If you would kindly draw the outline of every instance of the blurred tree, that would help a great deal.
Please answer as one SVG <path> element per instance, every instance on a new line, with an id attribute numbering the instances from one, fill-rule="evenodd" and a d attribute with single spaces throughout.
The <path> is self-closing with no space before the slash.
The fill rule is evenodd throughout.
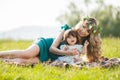
<path id="1" fill-rule="evenodd" d="M 60 23 L 65 24 L 66 23 L 70 25 L 71 27 L 76 26 L 74 25 L 80 21 L 80 18 L 83 13 L 82 9 L 81 11 L 80 11 L 74 2 L 71 2 L 67 8 L 68 8 L 68 13 L 66 10 L 64 14 L 62 14 L 58 17 L 57 18 L 58 21 L 60 21 Z"/>
<path id="2" fill-rule="evenodd" d="M 91 2 L 91 0 L 84 0 L 84 2 L 87 8 L 87 16 L 89 12 L 89 5 Z"/>
<path id="3" fill-rule="evenodd" d="M 99 22 L 99 26 L 103 27 L 103 29 L 102 33 L 101 33 L 103 37 L 113 36 L 116 37 L 120 37 L 120 34 L 118 30 L 120 30 L 119 26 L 120 24 L 119 20 L 118 22 L 119 18 L 118 16 L 120 16 L 119 12 L 120 12 L 119 8 L 120 10 L 120 8 L 113 7 L 112 5 L 106 5 L 102 2 L 98 3 L 100 2 L 97 2 L 98 6 L 98 7 L 94 9 L 91 13 L 91 16 L 94 16 Z M 99 7 L 103 4 L 104 4 L 101 8 Z"/>
<path id="4" fill-rule="evenodd" d="M 113 36 L 120 37 L 120 7 L 119 7 L 114 10 L 115 14 L 115 15 L 114 19 L 115 17 L 113 24 L 113 26 L 111 30 L 111 33 L 113 33 Z"/>
<path id="5" fill-rule="evenodd" d="M 120 26 L 119 28 L 120 24 L 120 7 L 116 7 L 112 5 L 106 5 L 104 1 L 105 0 L 94 0 L 94 4 L 98 5 L 97 6 L 96 5 L 94 9 L 90 9 L 89 7 L 90 4 L 91 6 L 92 0 L 84 0 L 84 4 L 87 8 L 87 10 L 89 10 L 88 9 L 92 11 L 90 11 L 86 11 L 90 13 L 88 14 L 88 13 L 86 14 L 91 16 L 96 18 L 99 22 L 99 26 L 103 27 L 103 29 L 102 36 L 105 37 L 113 36 L 116 37 L 120 37 Z M 68 13 L 66 10 L 64 14 L 61 15 L 56 19 L 62 23 L 66 23 L 70 25 L 70 26 L 74 26 L 79 20 L 80 22 L 81 16 L 85 16 L 85 12 L 84 11 L 79 9 L 77 5 L 76 6 L 75 2 L 71 2 L 68 7 Z"/>

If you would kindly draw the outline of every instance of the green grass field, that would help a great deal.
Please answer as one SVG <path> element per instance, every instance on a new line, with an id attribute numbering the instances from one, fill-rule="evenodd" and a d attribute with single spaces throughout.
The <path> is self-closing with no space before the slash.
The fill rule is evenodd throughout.
<path id="1" fill-rule="evenodd" d="M 12 65 L 8 65 L 4 63 L 0 62 L 0 80 L 120 80 L 120 65 L 118 68 L 117 66 L 112 68 L 91 68 L 87 69 L 69 68 L 65 69 L 65 68 L 52 67 L 48 66 L 43 66 L 40 64 L 35 65 L 32 69 L 32 67 L 25 67 Z M 120 38 L 104 38 L 102 42 L 102 49 L 103 55 L 109 58 L 118 57 L 120 58 Z M 28 46 L 32 44 L 32 41 L 20 41 L 4 40 L 0 40 L 0 51 L 6 50 L 17 49 L 24 49 L 28 47 Z"/>

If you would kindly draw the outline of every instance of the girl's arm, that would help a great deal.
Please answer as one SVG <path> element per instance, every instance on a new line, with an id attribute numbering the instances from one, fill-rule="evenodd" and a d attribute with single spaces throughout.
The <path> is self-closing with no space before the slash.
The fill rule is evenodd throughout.
<path id="1" fill-rule="evenodd" d="M 67 51 L 62 50 L 58 49 L 58 45 L 59 47 L 61 40 L 62 42 L 63 33 L 64 35 L 64 30 L 62 30 L 55 40 L 53 42 L 49 50 L 51 52 L 58 55 L 74 55 L 78 54 L 78 51 L 77 50 Z"/>
<path id="2" fill-rule="evenodd" d="M 60 50 L 66 51 L 70 49 L 69 48 L 68 45 L 65 44 L 60 46 Z"/>
<path id="3" fill-rule="evenodd" d="M 81 52 L 82 54 L 86 54 L 87 52 L 87 47 L 89 44 L 90 43 L 86 40 L 84 44 L 83 49 Z"/>

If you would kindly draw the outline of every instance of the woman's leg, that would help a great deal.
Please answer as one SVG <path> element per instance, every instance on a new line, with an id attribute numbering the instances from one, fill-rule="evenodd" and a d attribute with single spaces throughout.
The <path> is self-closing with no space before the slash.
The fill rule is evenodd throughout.
<path id="1" fill-rule="evenodd" d="M 39 62 L 39 58 L 37 57 L 33 57 L 35 58 L 26 59 L 20 58 L 8 59 L 4 59 L 1 61 L 8 63 L 9 64 L 13 64 L 26 66 L 27 65 L 38 64 Z"/>
<path id="2" fill-rule="evenodd" d="M 36 44 L 31 45 L 29 48 L 28 48 L 25 50 L 16 50 L 4 51 L 0 52 L 0 58 L 26 58 L 26 59 L 35 57 L 39 55 L 40 49 L 38 45 Z"/>

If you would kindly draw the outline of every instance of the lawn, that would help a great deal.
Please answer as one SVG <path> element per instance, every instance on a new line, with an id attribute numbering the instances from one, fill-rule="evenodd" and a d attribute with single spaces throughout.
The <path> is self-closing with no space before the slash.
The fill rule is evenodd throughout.
<path id="1" fill-rule="evenodd" d="M 56 67 L 44 66 L 40 64 L 38 64 L 33 67 L 25 67 L 13 65 L 8 65 L 4 63 L 0 62 L 0 80 L 120 80 L 120 65 L 118 68 L 118 66 L 111 68 L 91 68 L 87 69 L 87 68 L 82 69 L 74 68 L 60 68 Z M 102 54 L 107 57 L 111 58 L 115 57 L 119 57 L 120 59 L 120 38 L 105 38 L 103 39 L 102 40 Z M 32 41 L 22 41 L 24 40 L 19 41 L 5 40 L 0 40 L 0 51 L 6 50 L 17 49 L 25 49 L 30 45 L 32 44 Z"/>

